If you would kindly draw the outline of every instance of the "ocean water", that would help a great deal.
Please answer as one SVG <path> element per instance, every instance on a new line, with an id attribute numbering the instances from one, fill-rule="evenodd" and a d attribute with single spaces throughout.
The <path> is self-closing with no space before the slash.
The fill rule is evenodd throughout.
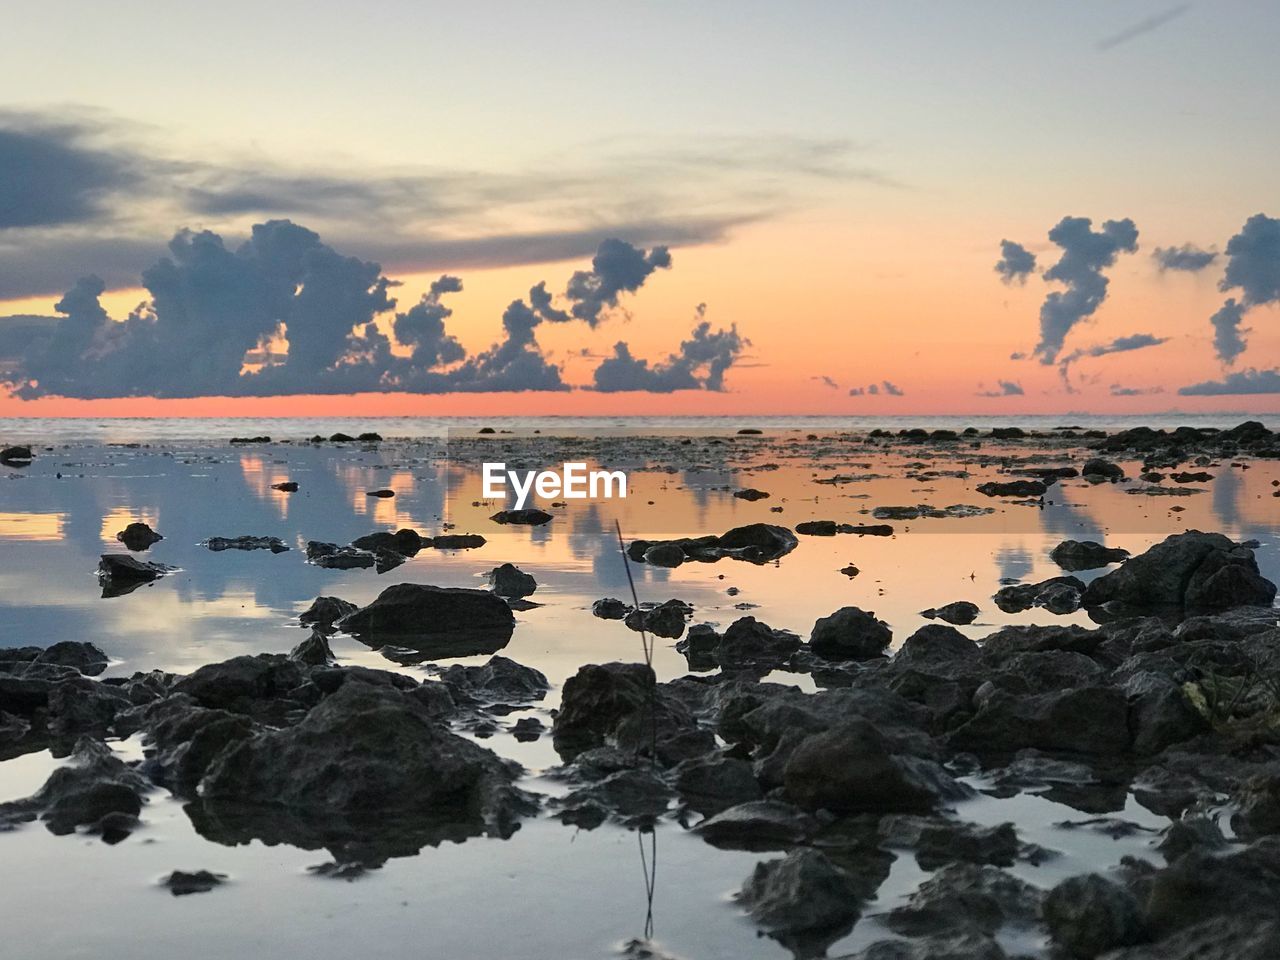
<path id="1" fill-rule="evenodd" d="M 504 655 L 545 672 L 554 689 L 527 712 L 550 726 L 563 682 L 585 663 L 640 659 L 639 637 L 621 624 L 592 617 L 591 602 L 629 590 L 613 524 L 629 539 L 719 533 L 747 522 L 868 521 L 877 505 L 989 506 L 989 514 L 895 522 L 894 537 L 803 537 L 797 549 L 773 564 L 690 563 L 673 570 L 633 565 L 642 601 L 686 600 L 698 621 L 723 627 L 745 614 L 807 637 L 816 619 L 851 603 L 874 612 L 892 627 L 895 646 L 926 622 L 919 611 L 959 599 L 976 601 L 982 614 L 963 632 L 978 639 L 1008 623 L 1088 623 L 1086 614 L 1002 613 L 989 599 L 1002 582 L 1057 576 L 1048 552 L 1063 538 L 1096 539 L 1137 553 L 1174 531 L 1199 528 L 1257 541 L 1263 574 L 1280 581 L 1279 462 L 1214 463 L 1212 480 L 1175 497 L 1131 493 L 1141 485 L 1063 481 L 1041 505 L 987 500 L 974 489 L 1015 458 L 1055 464 L 1078 462 L 1087 452 L 986 444 L 976 453 L 910 446 L 870 448 L 846 434 L 858 426 L 849 420 L 487 420 L 165 421 L 2 421 L 0 441 L 31 440 L 38 456 L 28 468 L 0 468 L 0 618 L 8 645 L 92 639 L 112 657 L 108 676 L 158 668 L 180 672 L 240 654 L 287 651 L 306 636 L 295 617 L 321 594 L 366 604 L 393 582 L 483 587 L 485 571 L 508 560 L 538 578 L 537 607 L 521 611 Z M 22 943 L 24 956 L 164 958 L 243 955 L 321 958 L 431 956 L 540 959 L 610 957 L 647 930 L 676 957 L 697 958 L 787 957 L 790 951 L 758 932 L 730 897 L 764 855 L 713 849 L 670 818 L 647 836 L 610 825 L 584 832 L 541 814 L 508 840 L 482 839 L 425 848 L 349 883 L 311 873 L 326 852 L 252 842 L 230 847 L 200 835 L 178 800 L 156 790 L 143 814 L 143 828 L 115 847 L 83 834 L 57 838 L 35 823 L 0 835 L 6 865 L 16 878 L 0 902 L 1 950 Z M 1087 816 L 1049 797 L 1025 795 L 1003 800 L 986 797 L 960 805 L 958 816 L 987 824 L 1015 820 L 1023 837 L 1062 854 L 1038 867 L 1022 864 L 1015 871 L 1040 886 L 1135 855 L 1153 859 L 1152 832 L 1165 822 L 1127 798 L 1114 812 L 1144 828 L 1122 841 L 1054 824 Z M 500 526 L 488 518 L 507 503 L 483 498 L 476 462 L 491 457 L 535 463 L 563 452 L 630 473 L 627 499 L 550 507 L 554 520 L 538 528 Z M 310 538 L 343 543 L 368 532 L 409 526 L 425 534 L 480 532 L 488 542 L 476 551 L 427 551 L 389 572 L 324 570 L 306 563 L 301 549 Z M 143 556 L 179 569 L 125 596 L 103 598 L 93 575 L 100 554 L 123 551 L 114 535 L 131 520 L 144 520 L 166 537 Z M 886 934 L 876 919 L 928 875 L 903 853 L 863 919 L 829 951 L 835 957 Z M 522 744 L 504 727 L 482 743 L 526 767 L 525 787 L 549 795 L 564 789 L 544 774 L 559 762 L 549 738 Z M 484 663 L 487 654 L 416 662 L 339 635 L 332 644 L 342 663 L 395 669 L 426 680 L 447 663 Z M 0 801 L 33 793 L 60 760 L 43 751 L 0 760 Z M 173 899 L 155 881 L 173 869 L 226 872 L 231 882 L 207 894 Z M 244 535 L 278 536 L 293 549 L 283 553 L 206 550 L 207 537 Z M 654 666 L 662 680 L 689 672 L 673 640 L 658 640 Z M 307 444 L 305 436 L 370 430 L 390 439 L 380 444 Z M 1092 423 L 1070 417 L 996 420 L 1036 428 Z M 288 442 L 232 447 L 226 439 L 259 433 Z M 941 421 L 873 419 L 862 426 L 940 426 Z M 780 673 L 769 678 L 813 690 L 812 677 Z M 50 904 L 74 904 L 74 923 L 55 919 Z M 770 494 L 753 503 L 732 496 L 747 486 Z M 658 858 L 656 885 L 646 890 L 652 842 Z M 141 744 L 133 740 L 114 745 L 124 756 L 140 756 Z M 1044 946 L 1033 938 L 1007 945 L 1034 953 Z M 744 425 L 768 430 L 762 437 L 736 437 Z M 293 495 L 272 488 L 283 479 L 300 483 Z M 480 436 L 481 425 L 520 432 Z M 384 487 L 397 494 L 387 500 L 366 495 Z"/>

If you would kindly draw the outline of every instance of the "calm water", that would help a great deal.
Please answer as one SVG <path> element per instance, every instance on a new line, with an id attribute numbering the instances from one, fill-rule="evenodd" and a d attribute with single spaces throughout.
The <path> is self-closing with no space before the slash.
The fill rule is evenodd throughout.
<path id="1" fill-rule="evenodd" d="M 285 652 L 305 636 L 294 619 L 320 593 L 365 604 L 392 582 L 479 586 L 485 571 L 508 560 L 537 577 L 539 607 L 522 612 L 505 655 L 544 671 L 556 688 L 533 712 L 549 725 L 561 682 L 583 663 L 640 658 L 638 635 L 589 615 L 592 600 L 628 589 L 612 526 L 617 519 L 629 537 L 696 536 L 759 520 L 794 525 L 809 518 L 865 523 L 876 505 L 991 505 L 995 512 L 975 517 L 897 522 L 894 538 L 807 538 L 778 564 L 687 564 L 675 570 L 635 567 L 642 600 L 684 599 L 695 607 L 694 621 L 726 625 L 744 612 L 807 637 L 815 619 L 849 603 L 873 610 L 892 625 L 897 643 L 924 623 L 918 611 L 954 600 L 974 600 L 983 613 L 965 632 L 978 638 L 1007 623 L 1062 622 L 1043 610 L 1006 616 L 989 601 L 1002 578 L 1032 580 L 1061 573 L 1046 555 L 1063 538 L 1097 539 L 1138 552 L 1175 530 L 1201 528 L 1259 541 L 1263 574 L 1280 581 L 1274 462 L 1210 467 L 1217 478 L 1183 497 L 1138 497 L 1125 485 L 1061 484 L 1045 508 L 988 501 L 973 489 L 997 470 L 978 455 L 1039 456 L 1037 462 L 1062 463 L 1083 455 L 986 446 L 959 459 L 920 447 L 871 450 L 839 433 L 852 425 L 789 421 L 764 438 L 732 436 L 745 421 L 650 424 L 654 439 L 619 435 L 611 423 L 521 422 L 541 438 L 475 437 L 477 426 L 501 421 L 273 421 L 0 421 L 0 440 L 36 440 L 38 458 L 25 470 L 0 469 L 0 616 L 7 645 L 91 639 L 112 656 L 111 675 L 158 667 L 181 672 L 242 653 Z M 642 932 L 648 909 L 636 835 L 610 826 L 584 833 L 545 817 L 528 822 L 510 841 L 472 840 L 396 860 L 352 884 L 310 875 L 324 854 L 258 844 L 225 848 L 198 838 L 178 803 L 158 792 L 144 814 L 145 828 L 114 848 L 89 837 L 53 837 L 35 823 L 0 837 L 12 882 L 0 904 L 0 955 L 23 943 L 15 955 L 141 957 L 252 955 L 328 957 L 605 957 Z M 658 882 L 652 906 L 657 940 L 686 958 L 786 957 L 727 900 L 762 856 L 714 850 L 672 823 L 658 828 Z M 627 500 L 559 508 L 545 528 L 503 528 L 487 519 L 501 505 L 480 498 L 478 459 L 544 460 L 559 450 L 631 474 Z M 965 803 L 959 815 L 984 822 L 1018 821 L 1025 839 L 1065 852 L 1062 858 L 1017 872 L 1042 885 L 1149 850 L 1143 834 L 1121 842 L 1051 826 L 1083 815 L 1037 796 Z M 369 531 L 409 526 L 433 535 L 446 526 L 488 538 L 481 550 L 427 551 L 389 573 L 323 570 L 306 564 L 300 549 L 309 538 L 344 543 Z M 102 599 L 93 576 L 99 553 L 121 551 L 114 534 L 132 520 L 145 520 L 166 537 L 144 556 L 181 569 L 126 596 Z M 282 438 L 374 429 L 386 436 L 439 436 L 448 428 L 452 437 L 342 446 L 287 443 L 231 448 L 227 436 L 263 433 Z M 530 789 L 557 792 L 538 773 L 557 762 L 548 739 L 521 745 L 504 730 L 484 743 L 530 769 Z M 0 763 L 0 799 L 23 797 L 41 784 L 55 760 L 38 753 Z M 206 895 L 172 899 L 154 881 L 174 868 L 225 871 L 234 882 Z M 211 553 L 199 544 L 209 536 L 278 535 L 295 550 Z M 870 914 L 887 908 L 925 876 L 909 856 L 900 857 Z M 398 666 L 350 638 L 333 643 L 340 660 L 429 676 L 432 665 Z M 659 641 L 655 665 L 663 680 L 688 672 L 672 641 Z M 864 919 L 832 956 L 884 934 L 873 919 Z M 578 446 L 555 445 L 544 436 L 561 427 L 579 435 Z M 748 485 L 772 494 L 754 504 L 731 496 Z M 1122 815 L 1154 827 L 1159 820 L 1132 803 Z M 294 495 L 271 489 L 286 478 L 300 483 Z M 368 489 L 394 489 L 393 499 L 370 498 Z M 74 923 L 52 919 L 73 903 Z M 851 579 L 839 571 L 852 562 L 861 572 Z M 808 677 L 778 677 L 807 687 Z"/>

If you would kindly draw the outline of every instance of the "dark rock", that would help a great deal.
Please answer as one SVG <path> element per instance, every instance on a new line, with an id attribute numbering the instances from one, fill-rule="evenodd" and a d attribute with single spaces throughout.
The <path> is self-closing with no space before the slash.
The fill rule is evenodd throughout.
<path id="1" fill-rule="evenodd" d="M 764 499 L 768 499 L 770 495 L 769 493 L 752 488 L 746 488 L 734 492 L 732 497 L 752 502 Z"/>
<path id="2" fill-rule="evenodd" d="M 488 702 L 520 703 L 541 700 L 551 687 L 547 677 L 539 671 L 502 656 L 494 656 L 485 664 L 476 666 L 452 665 L 440 674 L 440 679 L 458 694 Z"/>
<path id="3" fill-rule="evenodd" d="M 127 555 L 105 554 L 100 557 L 98 568 L 98 578 L 104 597 L 112 597 L 127 594 L 144 583 L 151 582 L 170 572 L 173 568 L 163 564 L 139 561 Z"/>
<path id="4" fill-rule="evenodd" d="M 1050 553 L 1050 558 L 1060 567 L 1071 572 L 1103 568 L 1111 564 L 1124 561 L 1129 555 L 1128 551 L 1120 548 L 1111 548 L 1094 541 L 1067 540 L 1058 544 Z"/>
<path id="5" fill-rule="evenodd" d="M 729 808 L 701 822 L 695 829 L 703 839 L 715 846 L 738 849 L 769 849 L 788 848 L 804 842 L 818 830 L 818 823 L 813 817 L 793 805 L 775 800 L 761 800 L 743 803 Z"/>
<path id="6" fill-rule="evenodd" d="M 643 555 L 643 562 L 656 566 L 671 568 L 677 568 L 685 562 L 685 553 L 679 544 L 669 542 L 655 544 L 646 549 Z"/>
<path id="7" fill-rule="evenodd" d="M 683 801 L 692 809 L 706 815 L 713 815 L 735 806 L 763 799 L 762 791 L 752 772 L 751 764 L 744 760 L 721 756 L 694 758 L 681 764 L 676 769 L 675 788 Z"/>
<path id="8" fill-rule="evenodd" d="M 48 664 L 73 668 L 86 676 L 97 676 L 105 670 L 109 661 L 107 655 L 93 643 L 85 641 L 61 641 L 41 650 L 31 661 L 36 664 Z"/>
<path id="9" fill-rule="evenodd" d="M 546 727 L 537 717 L 525 717 L 518 720 L 511 728 L 511 732 L 515 740 L 519 742 L 533 742 L 539 740 Z"/>
<path id="10" fill-rule="evenodd" d="M 202 706 L 254 715 L 270 705 L 270 701 L 288 698 L 308 680 L 304 665 L 286 656 L 269 654 L 244 655 L 200 667 L 191 674 L 178 680 L 173 687 L 173 692 L 187 694 Z"/>
<path id="11" fill-rule="evenodd" d="M 679 638 L 684 632 L 686 619 L 692 612 L 692 608 L 687 604 L 677 599 L 671 599 L 660 604 L 631 611 L 624 616 L 624 622 L 630 629 L 638 631 L 648 631 L 656 636 L 671 639 Z"/>
<path id="12" fill-rule="evenodd" d="M 812 536 L 834 536 L 838 534 L 854 534 L 860 536 L 892 536 L 895 530 L 891 525 L 883 524 L 862 525 L 842 523 L 830 520 L 803 521 L 795 527 L 795 533 Z"/>
<path id="13" fill-rule="evenodd" d="M 932 870 L 951 862 L 987 863 L 1005 867 L 1012 866 L 1019 854 L 1020 846 L 1014 826 L 1011 822 L 988 828 L 943 818 L 906 815 L 889 815 L 879 819 L 879 835 L 888 847 L 903 847 L 913 850 L 921 869 Z"/>
<path id="14" fill-rule="evenodd" d="M 1276 902 L 1280 897 L 1280 837 L 1266 837 L 1237 852 L 1222 856 L 1208 850 L 1192 850 L 1153 876 L 1146 907 L 1146 919 L 1149 930 L 1157 940 L 1206 920 L 1226 916 L 1247 916 L 1274 919 Z"/>
<path id="15" fill-rule="evenodd" d="M 939 619 L 954 625 L 967 625 L 973 623 L 980 611 L 977 605 L 968 601 L 956 601 L 937 608 L 931 608 L 921 612 L 921 616 L 930 619 Z"/>
<path id="16" fill-rule="evenodd" d="M 205 541 L 205 545 L 210 551 L 219 552 L 232 549 L 249 551 L 254 550 L 269 550 L 273 553 L 287 552 L 290 548 L 277 537 L 255 536 L 239 536 L 234 538 L 218 537 L 212 537 Z"/>
<path id="17" fill-rule="evenodd" d="M 81 737 L 76 744 L 69 762 L 55 769 L 39 791 L 27 799 L 0 804 L 0 824 L 41 818 L 52 833 L 61 835 L 71 833 L 79 826 L 91 826 L 112 813 L 136 818 L 141 811 L 147 785 L 143 777 L 117 757 L 104 742 Z"/>
<path id="18" fill-rule="evenodd" d="M 997 690 L 989 697 L 975 716 L 951 734 L 949 741 L 953 749 L 967 750 L 980 754 L 1010 754 L 1027 747 L 1070 754 L 1112 756 L 1127 752 L 1131 747 L 1126 696 L 1115 688 L 1094 686 L 1027 696 L 1016 696 Z"/>
<path id="19" fill-rule="evenodd" d="M 894 666 L 909 666 L 918 667 L 974 659 L 981 653 L 978 645 L 954 628 L 940 624 L 930 624 L 922 627 L 905 640 L 894 656 Z"/>
<path id="20" fill-rule="evenodd" d="M 327 544 L 311 541 L 308 545 L 308 562 L 316 566 L 328 569 L 363 569 L 373 567 L 378 563 L 378 559 L 374 554 L 349 546 L 339 547 L 333 544 Z"/>
<path id="21" fill-rule="evenodd" d="M 1239 917 L 1227 915 L 1202 922 L 1165 938 L 1154 944 L 1121 950 L 1107 954 L 1106 960 L 1271 960 L 1280 955 L 1280 921 L 1256 916 Z"/>
<path id="22" fill-rule="evenodd" d="M 965 863 L 955 863 L 943 867 L 923 882 L 905 905 L 894 909 L 883 918 L 887 926 L 895 932 L 907 936 L 950 934 L 976 934 L 993 935 L 1005 925 L 1030 928 L 1038 918 L 1043 894 L 1035 887 L 994 866 Z"/>
<path id="23" fill-rule="evenodd" d="M 1007 955 L 996 941 L 984 935 L 971 933 L 963 933 L 949 936 L 924 937 L 910 940 L 885 940 L 874 943 L 863 950 L 840 960 L 1007 960 Z"/>
<path id="24" fill-rule="evenodd" d="M 892 637 L 889 627 L 872 613 L 851 606 L 842 608 L 834 613 L 817 621 L 810 636 L 809 645 L 813 652 L 829 660 L 869 660 L 883 655 Z"/>
<path id="25" fill-rule="evenodd" d="M 389 551 L 404 557 L 413 557 L 421 550 L 426 542 L 414 529 L 404 528 L 394 532 L 380 531 L 362 536 L 352 541 L 351 548 L 374 553 Z"/>
<path id="26" fill-rule="evenodd" d="M 1259 775 L 1246 782 L 1237 795 L 1237 811 L 1232 815 L 1231 825 L 1236 834 L 1246 840 L 1253 840 L 1263 836 L 1280 834 L 1280 776 Z"/>
<path id="27" fill-rule="evenodd" d="M 593 783 L 573 791 L 566 796 L 552 800 L 551 804 L 559 809 L 557 816 L 561 822 L 593 830 L 610 818 L 627 827 L 649 829 L 669 808 L 672 790 L 651 769 L 623 769 Z"/>
<path id="28" fill-rule="evenodd" d="M 786 796 L 807 810 L 824 809 L 839 813 L 882 812 L 915 812 L 933 810 L 942 800 L 966 795 L 935 763 L 892 753 L 888 742 L 875 726 L 863 719 L 854 718 L 824 732 L 805 738 L 790 755 L 785 766 L 784 779 Z"/>
<path id="29" fill-rule="evenodd" d="M 1042 909 L 1043 917 L 1055 944 L 1073 957 L 1092 958 L 1108 950 L 1137 944 L 1144 939 L 1144 930 L 1137 900 L 1129 890 L 1097 874 L 1089 874 L 1070 878 L 1057 885 L 1045 898 Z"/>
<path id="30" fill-rule="evenodd" d="M 30 446 L 10 446 L 0 449 L 0 463 L 9 466 L 27 466 L 33 458 Z"/>
<path id="31" fill-rule="evenodd" d="M 1014 480 L 1005 482 L 992 481 L 981 484 L 976 488 L 979 493 L 989 497 L 1018 497 L 1023 498 L 1042 497 L 1048 489 L 1048 485 L 1044 482 L 1039 480 Z"/>
<path id="32" fill-rule="evenodd" d="M 655 684 L 653 671 L 645 664 L 614 663 L 585 665 L 563 685 L 561 706 L 553 727 L 555 749 L 564 759 L 571 759 L 586 750 L 607 745 L 644 753 L 657 749 L 656 759 L 664 763 L 672 763 L 708 752 L 716 743 L 710 731 L 698 731 L 688 708 Z"/>
<path id="33" fill-rule="evenodd" d="M 492 515 L 490 519 L 500 524 L 531 525 L 535 526 L 546 524 L 554 518 L 551 514 L 536 508 L 526 508 L 517 510 L 503 510 Z"/>
<path id="34" fill-rule="evenodd" d="M 474 549 L 484 546 L 487 542 L 483 536 L 474 534 L 447 534 L 434 537 L 424 543 L 438 549 L 456 550 L 461 549 Z"/>
<path id="35" fill-rule="evenodd" d="M 1116 464 L 1100 458 L 1094 458 L 1087 461 L 1081 469 L 1081 473 L 1084 478 L 1093 482 L 1117 482 L 1124 479 L 1125 474 L 1122 468 Z"/>
<path id="36" fill-rule="evenodd" d="M 592 606 L 592 614 L 596 617 L 608 620 L 620 620 L 625 618 L 632 609 L 630 605 L 616 598 L 603 598 L 594 602 Z"/>
<path id="37" fill-rule="evenodd" d="M 147 550 L 150 546 L 164 538 L 143 522 L 132 522 L 116 534 L 116 539 L 131 551 L 138 552 Z"/>
<path id="38" fill-rule="evenodd" d="M 525 597 L 535 592 L 538 586 L 534 577 L 522 571 L 511 563 L 505 563 L 492 569 L 488 574 L 488 579 L 490 586 L 494 593 L 502 597 L 519 598 Z"/>
<path id="39" fill-rule="evenodd" d="M 634 561 L 645 562 L 646 553 L 658 546 L 665 549 L 656 556 L 674 561 L 674 553 L 665 547 L 678 547 L 685 559 L 703 562 L 714 562 L 726 557 L 756 563 L 766 563 L 780 558 L 794 549 L 798 542 L 794 534 L 785 527 L 761 523 L 757 523 L 732 529 L 721 536 L 707 536 L 664 541 L 635 540 L 627 547 L 627 554 Z"/>
<path id="40" fill-rule="evenodd" d="M 1175 608 L 1197 610 L 1221 610 L 1248 605 L 1271 606 L 1276 594 L 1276 586 L 1261 576 L 1252 550 L 1234 543 L 1223 535 L 1190 531 L 1170 536 L 1141 555 L 1129 559 L 1118 569 L 1092 581 L 1083 595 L 1087 607 L 1098 607 L 1111 602 L 1119 602 L 1134 608 Z"/>
<path id="41" fill-rule="evenodd" d="M 340 619 L 358 609 L 357 605 L 336 597 L 328 596 L 322 596 L 316 598 L 308 609 L 299 615 L 299 623 L 305 626 L 317 626 L 323 628 L 331 628 Z"/>
<path id="42" fill-rule="evenodd" d="M 737 896 L 755 922 L 786 945 L 794 945 L 798 956 L 823 956 L 826 945 L 850 929 L 859 916 L 862 901 L 870 895 L 866 889 L 866 878 L 860 879 L 838 866 L 819 850 L 806 849 L 793 852 L 781 859 L 759 863 Z M 807 943 L 812 937 L 817 943 Z"/>
<path id="43" fill-rule="evenodd" d="M 382 488 L 365 492 L 367 496 L 376 498 L 385 499 L 394 498 L 396 494 L 394 490 L 387 488 Z"/>
<path id="44" fill-rule="evenodd" d="M 1135 679 L 1148 682 L 1126 685 L 1130 692 L 1130 725 L 1134 738 L 1133 748 L 1135 753 L 1146 755 L 1159 753 L 1171 745 L 1187 741 L 1209 731 L 1209 723 L 1201 713 L 1194 708 L 1179 685 L 1165 678 L 1147 674 L 1141 674 Z"/>
<path id="45" fill-rule="evenodd" d="M 299 491 L 299 484 L 295 481 L 283 481 L 271 485 L 272 489 L 282 492 L 291 493 Z"/>
<path id="46" fill-rule="evenodd" d="M 175 896 L 181 896 L 199 893 L 208 892 L 225 882 L 226 878 L 224 874 L 201 870 L 190 873 L 176 870 L 161 881 L 161 885 L 167 888 Z"/>
<path id="47" fill-rule="evenodd" d="M 1015 584 L 1003 587 L 994 595 L 994 602 L 1005 613 L 1017 613 L 1036 607 L 1042 607 L 1054 613 L 1065 614 L 1073 612 L 1080 607 L 1086 585 L 1076 577 L 1056 577 L 1032 584 Z"/>
<path id="48" fill-rule="evenodd" d="M 774 629 L 750 616 L 736 619 L 714 645 L 714 656 L 722 668 L 729 671 L 766 671 L 782 666 L 802 646 L 799 637 L 787 631 Z"/>
<path id="49" fill-rule="evenodd" d="M 323 665 L 333 663 L 336 659 L 325 635 L 321 630 L 315 629 L 308 638 L 302 641 L 291 650 L 288 656 L 292 660 L 309 665 Z"/>
<path id="50" fill-rule="evenodd" d="M 507 644 L 514 630 L 514 617 L 510 608 L 502 599 L 487 591 L 463 588 L 446 588 L 414 583 L 404 583 L 385 588 L 374 601 L 339 620 L 335 626 L 375 646 L 390 642 L 401 644 L 411 643 L 423 649 L 432 648 L 437 656 L 450 655 L 448 651 L 495 652 Z"/>

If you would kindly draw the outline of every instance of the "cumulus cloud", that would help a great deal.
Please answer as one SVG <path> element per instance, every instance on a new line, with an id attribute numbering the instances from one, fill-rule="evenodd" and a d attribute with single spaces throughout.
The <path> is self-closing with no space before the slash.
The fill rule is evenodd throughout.
<path id="1" fill-rule="evenodd" d="M 864 386 L 856 386 L 849 389 L 848 396 L 883 395 L 898 397 L 905 395 L 905 391 L 888 380 L 884 380 Z"/>
<path id="2" fill-rule="evenodd" d="M 1161 273 L 1172 271 L 1177 272 L 1199 272 L 1214 263 L 1219 256 L 1216 252 L 1201 249 L 1189 243 L 1181 246 L 1157 247 L 1152 254 Z"/>
<path id="3" fill-rule="evenodd" d="M 981 390 L 982 384 L 979 385 L 980 389 L 976 396 L 992 398 L 1015 396 L 1023 396 L 1025 392 L 1020 383 L 1015 381 L 997 380 L 996 388 L 989 390 Z"/>
<path id="4" fill-rule="evenodd" d="M 572 304 L 571 315 L 594 326 L 600 321 L 602 313 L 617 306 L 619 294 L 637 290 L 655 270 L 669 268 L 672 260 L 666 246 L 658 246 L 646 252 L 620 240 L 612 239 L 602 242 L 593 259 L 591 270 L 575 272 L 569 281 L 565 296 Z"/>
<path id="5" fill-rule="evenodd" d="M 555 306 L 543 282 L 509 305 L 502 318 L 503 340 L 471 357 L 445 327 L 452 313 L 443 298 L 463 289 L 459 277 L 442 275 L 412 308 L 395 314 L 395 284 L 376 263 L 340 254 L 309 229 L 282 219 L 255 225 L 248 240 L 234 249 L 212 231 L 181 231 L 170 241 L 168 254 L 143 272 L 141 282 L 150 297 L 122 322 L 111 319 L 100 303 L 106 284 L 97 276 L 82 277 L 55 306 L 61 317 L 25 336 L 19 357 L 6 364 L 0 380 L 22 398 L 54 395 L 87 398 L 134 396 L 176 397 L 337 393 L 395 390 L 417 392 L 541 390 L 566 390 L 559 367 L 543 356 L 534 332 L 542 322 L 567 322 L 574 317 Z M 591 315 L 597 323 L 622 295 L 637 290 L 653 270 L 670 263 L 670 255 L 659 247 L 648 252 L 612 238 L 600 244 L 593 269 L 583 288 L 594 298 Z M 658 366 L 691 388 L 719 389 L 743 342 L 735 332 L 710 334 L 705 324 L 681 348 L 679 362 Z M 614 265 L 619 262 L 645 265 L 629 274 Z"/>
<path id="6" fill-rule="evenodd" d="M 678 351 L 651 365 L 647 360 L 634 357 L 626 341 L 615 344 L 614 354 L 601 362 L 594 372 L 595 389 L 602 392 L 611 392 L 640 390 L 663 393 L 688 389 L 723 391 L 725 373 L 738 359 L 749 342 L 739 334 L 735 324 L 728 329 L 710 330 L 710 321 L 702 320 L 695 327 L 689 339 L 682 342 Z"/>
<path id="7" fill-rule="evenodd" d="M 1001 239 L 1001 257 L 993 267 L 1005 284 L 1023 283 L 1036 267 L 1036 255 L 1020 244 L 1006 239 Z"/>
<path id="8" fill-rule="evenodd" d="M 1280 302 L 1280 220 L 1260 213 L 1249 218 L 1239 232 L 1230 239 L 1226 247 L 1227 266 L 1219 286 L 1223 292 L 1239 290 L 1239 296 L 1226 299 L 1222 307 L 1209 319 L 1215 331 L 1214 341 L 1216 354 L 1224 364 L 1231 365 L 1247 346 L 1244 334 L 1250 332 L 1241 326 L 1245 315 L 1252 308 Z"/>
<path id="9" fill-rule="evenodd" d="M 1192 396 L 1244 395 L 1280 394 L 1280 368 L 1262 369 L 1249 368 L 1244 370 L 1233 372 L 1218 381 L 1207 381 L 1182 387 L 1178 390 L 1179 395 Z"/>
<path id="10" fill-rule="evenodd" d="M 1110 395 L 1114 397 L 1130 397 L 1159 394 L 1164 392 L 1164 388 L 1159 386 L 1145 388 L 1129 387 L 1116 383 L 1112 383 L 1109 389 Z"/>
<path id="11" fill-rule="evenodd" d="M 1078 324 L 1093 315 L 1106 298 L 1109 281 L 1103 271 L 1113 265 L 1120 254 L 1137 250 L 1138 231 L 1132 220 L 1108 220 L 1095 232 L 1090 218 L 1064 217 L 1049 233 L 1049 239 L 1063 250 L 1060 259 L 1043 274 L 1046 281 L 1062 283 L 1067 289 L 1048 293 L 1040 310 L 1040 339 L 1033 352 L 1045 364 L 1055 363 L 1069 333 Z"/>

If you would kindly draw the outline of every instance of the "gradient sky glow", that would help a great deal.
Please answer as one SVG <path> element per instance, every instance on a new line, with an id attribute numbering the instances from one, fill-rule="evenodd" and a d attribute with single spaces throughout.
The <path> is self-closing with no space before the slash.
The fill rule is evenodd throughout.
<path id="1" fill-rule="evenodd" d="M 19 400 L 0 391 L 0 415 L 289 414 L 1144 412 L 1174 409 L 1280 412 L 1280 393 L 1184 397 L 1179 387 L 1280 364 L 1280 304 L 1260 302 L 1246 313 L 1247 348 L 1231 367 L 1215 358 L 1210 318 L 1233 293 L 1220 291 L 1227 243 L 1257 213 L 1280 218 L 1280 112 L 1276 105 L 1280 7 L 1250 2 L 918 3 L 616 3 L 236 2 L 197 5 L 136 1 L 110 4 L 55 1 L 7 18 L 0 68 L 0 127 L 76 125 L 91 146 L 121 158 L 142 180 L 95 215 L 46 227 L 0 225 L 0 315 L 53 315 L 52 306 L 80 275 L 97 272 L 109 282 L 103 305 L 121 319 L 146 296 L 137 279 L 178 228 L 211 229 L 237 244 L 255 222 L 284 217 L 311 228 L 342 254 L 380 262 L 404 311 L 445 271 L 464 280 L 446 327 L 473 354 L 499 340 L 503 308 L 541 280 L 557 294 L 605 237 L 670 246 L 672 259 L 600 325 L 542 324 L 536 339 L 567 382 L 580 386 L 620 339 L 635 356 L 659 361 L 688 337 L 701 303 L 713 328 L 735 326 L 751 343 L 726 373 L 724 392 L 374 395 L 171 400 Z M 1168 339 L 1158 346 L 1077 360 L 1066 388 L 1057 365 L 1010 358 L 1036 348 L 1041 301 L 1055 288 L 1037 276 L 1062 253 L 1046 235 L 1066 215 L 1136 223 L 1139 249 L 1117 256 L 1103 305 L 1066 336 L 1068 353 L 1141 333 Z M 1024 284 L 1003 285 L 994 269 L 1002 238 L 1025 244 L 1039 264 Z M 1189 244 L 1220 255 L 1200 272 L 1161 271 L 1152 251 Z M 253 198 L 232 204 L 191 199 L 213 193 Z M 904 395 L 865 391 L 888 380 Z"/>

